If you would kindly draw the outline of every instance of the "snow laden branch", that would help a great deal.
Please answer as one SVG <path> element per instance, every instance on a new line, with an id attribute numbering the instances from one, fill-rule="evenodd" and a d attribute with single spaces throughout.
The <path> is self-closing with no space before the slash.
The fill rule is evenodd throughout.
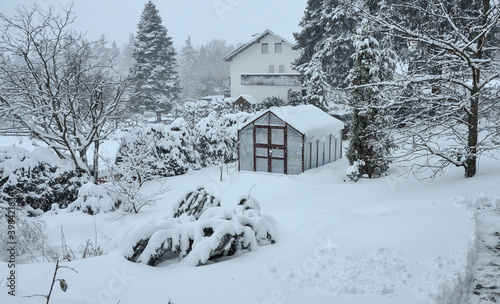
<path id="1" fill-rule="evenodd" d="M 87 163 L 87 151 L 91 145 L 95 144 L 107 136 L 109 120 L 120 106 L 125 84 L 119 80 L 113 69 L 112 63 L 103 65 L 92 52 L 92 43 L 88 42 L 83 36 L 70 29 L 74 20 L 73 13 L 69 10 L 64 12 L 61 17 L 50 10 L 46 12 L 35 6 L 30 9 L 20 7 L 12 18 L 0 14 L 0 86 L 3 93 L 0 101 L 2 105 L 1 114 L 11 117 L 49 147 L 61 158 L 71 160 L 79 170 L 90 173 Z"/>

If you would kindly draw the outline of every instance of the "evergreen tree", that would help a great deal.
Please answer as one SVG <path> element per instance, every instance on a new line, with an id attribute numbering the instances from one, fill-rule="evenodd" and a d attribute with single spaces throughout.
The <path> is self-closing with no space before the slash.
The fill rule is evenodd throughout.
<path id="1" fill-rule="evenodd" d="M 175 58 L 176 54 L 172 44 L 172 38 L 167 35 L 167 30 L 162 24 L 162 20 L 158 11 L 152 1 L 148 1 L 143 11 L 139 22 L 133 56 L 136 62 L 132 68 L 132 80 L 133 90 L 132 99 L 133 105 L 136 109 L 144 111 L 152 111 L 156 112 L 158 121 L 161 120 L 161 114 L 166 113 L 172 108 L 172 104 L 178 99 L 179 89 L 177 77 L 177 73 L 175 70 L 176 60 Z"/>
<path id="2" fill-rule="evenodd" d="M 330 107 L 328 101 L 328 95 L 331 90 L 331 86 L 327 79 L 328 78 L 322 66 L 321 60 L 318 56 L 314 56 L 309 63 L 304 66 L 308 68 L 303 68 L 303 73 L 308 76 L 304 77 L 303 84 L 306 88 L 306 92 L 305 101 L 310 104 L 314 105 L 322 109 L 323 111 L 328 112 Z"/>
<path id="3" fill-rule="evenodd" d="M 345 80 L 352 65 L 351 56 L 354 52 L 352 41 L 358 18 L 357 2 L 342 0 L 309 0 L 305 15 L 299 25 L 303 28 L 301 32 L 294 34 L 296 41 L 295 49 L 301 49 L 301 54 L 294 64 L 295 68 L 302 74 L 303 84 L 307 89 L 306 101 L 327 111 L 328 105 L 328 93 L 333 88 L 344 88 L 347 84 Z"/>
<path id="4" fill-rule="evenodd" d="M 294 49 L 302 51 L 300 55 L 293 64 L 297 67 L 301 66 L 309 62 L 312 58 L 315 52 L 315 46 L 322 38 L 323 29 L 318 21 L 317 15 L 319 14 L 322 0 L 308 0 L 307 6 L 305 11 L 304 16 L 299 24 L 302 28 L 301 33 L 294 33 L 295 42 Z"/>
<path id="5" fill-rule="evenodd" d="M 179 72 L 180 83 L 182 90 L 182 94 L 184 98 L 193 98 L 195 94 L 196 88 L 196 72 L 195 66 L 198 54 L 192 45 L 190 36 L 189 35 L 185 42 L 185 45 L 182 49 L 180 57 Z"/>
<path id="6" fill-rule="evenodd" d="M 388 157 L 393 146 L 392 140 L 388 130 L 391 123 L 391 118 L 384 87 L 379 83 L 392 79 L 395 66 L 395 56 L 392 51 L 382 48 L 370 32 L 370 26 L 364 21 L 359 34 L 354 41 L 355 53 L 353 57 L 354 65 L 346 79 L 352 88 L 350 91 L 348 103 L 353 108 L 353 119 L 350 132 L 350 143 L 347 153 L 347 157 L 351 165 L 357 161 L 363 165 L 359 168 L 361 174 L 366 174 L 370 177 L 379 177 L 387 171 L 389 162 Z"/>
<path id="7" fill-rule="evenodd" d="M 124 78 L 128 78 L 135 61 L 133 57 L 134 48 L 135 40 L 134 36 L 132 33 L 129 35 L 129 39 L 127 43 L 123 45 L 121 49 L 118 49 L 118 52 L 116 68 L 117 72 Z M 115 48 L 112 46 L 113 50 Z"/>
<path id="8" fill-rule="evenodd" d="M 227 44 L 225 40 L 213 39 L 206 44 L 201 46 L 198 53 L 196 64 L 198 87 L 196 92 L 198 96 L 217 95 L 222 95 L 229 87 L 228 78 L 230 75 L 230 71 L 229 62 L 223 61 L 220 59 L 222 58 L 234 49 L 233 46 Z"/>

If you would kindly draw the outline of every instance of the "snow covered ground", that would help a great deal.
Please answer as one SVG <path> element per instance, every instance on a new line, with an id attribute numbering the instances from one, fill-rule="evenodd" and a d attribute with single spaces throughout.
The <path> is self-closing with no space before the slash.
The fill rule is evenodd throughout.
<path id="1" fill-rule="evenodd" d="M 233 207 L 249 193 L 260 202 L 262 212 L 272 216 L 277 220 L 278 238 L 276 244 L 259 247 L 257 251 L 238 253 L 234 256 L 200 267 L 191 267 L 185 260 L 165 262 L 156 267 L 127 261 L 117 249 L 103 256 L 62 263 L 77 270 L 59 269 L 58 278 L 64 278 L 69 286 L 65 293 L 58 288 L 54 289 L 50 303 L 169 303 L 219 303 L 261 304 L 304 303 L 406 303 L 476 303 L 480 296 L 470 297 L 468 288 L 477 284 L 487 287 L 495 283 L 495 278 L 470 283 L 471 277 L 480 274 L 480 263 L 489 263 L 480 241 L 487 238 L 494 243 L 494 230 L 489 224 L 500 209 L 500 162 L 482 157 L 477 177 L 465 180 L 462 168 L 452 168 L 432 182 L 398 176 L 404 172 L 393 165 L 389 176 L 374 180 L 361 179 L 356 183 L 347 181 L 345 173 L 349 163 L 344 159 L 297 176 L 290 176 L 245 172 L 238 173 L 234 167 L 224 172 L 222 183 L 216 166 L 166 180 L 170 188 L 154 206 L 137 214 L 108 213 L 92 216 L 78 212 L 53 214 L 47 213 L 41 217 L 47 222 L 50 247 L 61 251 L 61 228 L 68 245 L 78 256 L 87 240 L 95 240 L 94 224 L 97 228 L 98 245 L 102 246 L 126 227 L 159 220 L 171 216 L 173 205 L 189 191 L 202 186 L 221 199 L 222 207 Z M 28 257 L 22 257 L 17 266 L 19 295 L 47 294 L 52 279 L 55 263 L 37 262 Z M 7 263 L 0 261 L 0 303 L 43 303 L 43 298 L 8 297 L 5 279 L 8 273 Z"/>

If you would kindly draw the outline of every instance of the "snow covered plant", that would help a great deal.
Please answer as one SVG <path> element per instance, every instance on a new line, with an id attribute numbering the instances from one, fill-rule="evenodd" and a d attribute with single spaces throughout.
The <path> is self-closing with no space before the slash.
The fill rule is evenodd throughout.
<path id="1" fill-rule="evenodd" d="M 199 188 L 198 190 L 188 193 L 183 200 L 182 200 L 174 206 L 174 211 L 173 216 L 177 218 L 183 215 L 188 216 L 192 216 L 197 220 L 203 212 L 209 208 L 214 207 L 220 207 L 220 202 L 218 199 L 206 192 L 205 188 Z"/>
<path id="2" fill-rule="evenodd" d="M 215 111 L 201 120 L 196 124 L 194 132 L 196 136 L 197 140 L 196 148 L 200 156 L 201 165 L 205 167 L 208 166 L 232 162 L 237 159 L 237 148 L 238 130 L 240 126 L 251 119 L 254 115 L 244 112 L 233 114 L 227 114 L 219 115 Z"/>
<path id="3" fill-rule="evenodd" d="M 6 233 L 0 233 L 0 244 L 1 248 L 8 248 L 7 243 L 11 241 L 7 233 L 8 229 L 8 225 L 14 223 L 16 234 L 16 254 L 21 255 L 42 248 L 44 242 L 47 238 L 45 231 L 46 223 L 34 217 L 29 217 L 29 208 L 21 208 L 19 207 L 15 208 L 15 217 L 11 218 L 8 216 L 12 215 L 12 208 L 9 215 L 9 205 L 0 199 L 0 231 L 4 231 Z"/>
<path id="4" fill-rule="evenodd" d="M 139 179 L 146 180 L 151 180 L 160 177 L 164 177 L 184 174 L 190 169 L 199 169 L 198 155 L 194 149 L 194 139 L 184 119 L 180 118 L 168 125 L 149 125 L 145 127 L 134 128 L 126 133 L 119 148 L 116 159 L 116 168 L 117 174 L 125 175 L 131 172 L 135 172 Z"/>
<path id="5" fill-rule="evenodd" d="M 0 147 L 0 191 L 2 194 L 0 201 L 2 201 L 2 197 L 13 201 L 19 206 L 24 206 L 28 205 L 35 209 L 40 209 L 45 212 L 50 210 L 52 204 L 57 203 L 59 207 L 64 208 L 77 199 L 77 193 L 80 186 L 88 180 L 88 176 L 74 168 L 73 164 L 68 161 L 59 159 L 51 150 L 45 148 L 39 147 L 30 152 L 22 148 L 14 147 Z"/>
<path id="6" fill-rule="evenodd" d="M 232 256 L 239 250 L 256 250 L 258 245 L 271 244 L 275 242 L 276 232 L 275 221 L 272 217 L 261 214 L 258 203 L 252 198 L 242 200 L 236 208 L 229 209 L 218 206 L 218 200 L 202 188 L 188 194 L 185 199 L 174 207 L 174 217 L 165 219 L 154 224 L 133 225 L 112 240 L 106 247 L 105 251 L 120 247 L 125 258 L 134 262 L 143 263 L 154 266 L 166 260 L 186 258 L 189 264 L 193 266 L 205 265 L 208 261 L 225 256 Z"/>
<path id="7" fill-rule="evenodd" d="M 116 209 L 117 205 L 108 193 L 108 191 L 102 186 L 96 185 L 92 183 L 85 183 L 78 191 L 78 198 L 72 203 L 68 207 L 68 211 L 71 212 L 77 210 L 93 215 L 103 211 L 104 213 L 113 211 Z"/>

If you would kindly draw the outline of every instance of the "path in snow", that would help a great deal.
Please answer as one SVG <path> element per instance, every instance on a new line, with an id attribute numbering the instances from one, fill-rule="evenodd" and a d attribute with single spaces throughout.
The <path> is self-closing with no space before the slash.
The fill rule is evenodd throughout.
<path id="1" fill-rule="evenodd" d="M 475 198 L 470 203 L 476 210 L 477 238 L 477 251 L 475 260 L 472 266 L 472 279 L 468 304 L 479 304 L 500 303 L 500 208 L 500 198 L 496 198 L 485 196 Z"/>

